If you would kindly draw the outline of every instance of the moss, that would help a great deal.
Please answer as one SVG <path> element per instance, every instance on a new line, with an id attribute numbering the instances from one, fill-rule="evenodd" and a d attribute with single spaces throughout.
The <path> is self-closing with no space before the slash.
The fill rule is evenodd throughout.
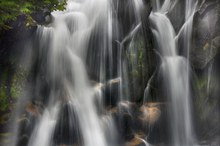
<path id="1" fill-rule="evenodd" d="M 22 91 L 22 85 L 23 87 L 22 82 L 23 81 L 25 80 L 25 75 L 24 77 L 23 73 L 17 72 L 13 77 L 10 90 L 11 97 L 14 99 L 16 99 L 20 96 Z"/>
<path id="2" fill-rule="evenodd" d="M 3 111 L 7 109 L 8 105 L 6 94 L 5 89 L 1 88 L 0 89 L 0 111 Z"/>
<path id="3" fill-rule="evenodd" d="M 0 85 L 0 111 L 2 111 L 6 110 L 6 109 L 8 106 L 7 98 L 6 89 L 7 89 L 6 85 L 7 71 L 2 72 L 2 75 L 0 76 L 1 80 Z"/>
<path id="4" fill-rule="evenodd" d="M 139 73 L 137 70 L 133 70 L 131 73 L 132 76 L 134 77 L 138 77 Z"/>
<path id="5" fill-rule="evenodd" d="M 7 29 L 8 29 L 11 27 L 6 24 L 10 21 L 13 21 L 17 19 L 17 16 L 22 15 L 26 15 L 28 19 L 28 16 L 29 18 L 31 14 L 43 9 L 43 8 L 47 8 L 51 11 L 58 10 L 63 10 L 65 9 L 66 1 L 64 0 L 27 0 L 23 1 L 19 0 L 0 0 L 0 28 Z"/>
<path id="6" fill-rule="evenodd" d="M 9 141 L 10 143 L 10 138 L 9 138 L 11 135 L 11 133 L 0 133 L 0 145 L 4 146 L 2 145 L 8 145 Z"/>
<path id="7" fill-rule="evenodd" d="M 9 119 L 11 114 L 9 113 L 5 113 L 7 114 L 2 114 L 4 115 L 0 116 L 0 124 L 6 124 L 8 120 Z"/>
<path id="8" fill-rule="evenodd" d="M 132 100 L 137 101 L 141 101 L 143 97 L 144 89 L 147 81 L 146 77 L 147 73 L 146 58 L 146 52 L 144 43 L 144 39 L 141 33 L 137 33 L 139 34 L 136 34 L 127 47 L 126 52 L 126 58 L 128 70 L 129 84 L 131 95 Z"/>
<path id="9" fill-rule="evenodd" d="M 8 69 L 5 69 L 0 77 L 1 82 L 0 83 L 0 111 L 5 111 L 12 107 L 11 105 L 17 100 L 20 95 L 21 97 L 22 90 L 24 86 L 24 82 L 26 81 L 26 78 L 28 74 L 28 72 L 21 68 L 14 73 L 13 74 L 9 74 Z M 10 83 L 11 84 L 7 84 L 7 79 L 10 75 L 12 79 Z M 6 92 L 10 91 L 9 92 L 9 93 Z"/>

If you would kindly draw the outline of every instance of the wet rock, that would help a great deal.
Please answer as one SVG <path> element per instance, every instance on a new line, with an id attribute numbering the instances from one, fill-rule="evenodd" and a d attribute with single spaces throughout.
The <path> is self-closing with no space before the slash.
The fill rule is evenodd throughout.
<path id="1" fill-rule="evenodd" d="M 141 114 L 140 119 L 144 122 L 150 124 L 148 125 L 152 125 L 157 122 L 161 115 L 161 111 L 160 111 L 159 107 L 155 106 L 153 103 L 149 103 L 151 104 L 148 104 L 148 106 L 145 106 L 145 105 L 140 108 L 141 113 L 142 111 L 142 116 Z"/>
<path id="2" fill-rule="evenodd" d="M 203 1 L 199 0 L 201 1 L 198 3 L 200 7 L 199 6 L 198 14 L 199 12 L 200 16 L 204 16 L 207 12 L 214 8 L 215 8 L 215 7 L 217 3 L 217 1 L 215 0 Z"/>
<path id="3" fill-rule="evenodd" d="M 51 13 L 48 9 L 44 9 L 43 11 L 44 21 L 47 25 L 48 24 L 52 22 L 52 17 Z"/>
<path id="4" fill-rule="evenodd" d="M 124 81 L 125 82 L 122 87 L 124 88 L 124 90 L 128 92 L 130 100 L 133 102 L 139 102 L 143 96 L 143 92 L 147 82 L 149 78 L 148 78 L 152 71 L 154 67 L 153 67 L 156 63 L 151 64 L 155 58 L 154 59 L 153 48 L 151 51 L 151 46 L 149 46 L 153 44 L 149 41 L 151 40 L 146 40 L 146 38 L 149 38 L 150 34 L 147 33 L 149 32 L 144 32 L 148 34 L 146 37 L 143 33 L 141 26 L 134 34 L 129 37 L 133 39 L 127 39 L 123 45 L 125 49 L 124 56 L 123 60 L 124 59 L 126 63 L 124 63 L 125 71 L 121 72 L 123 73 Z M 151 57 L 149 56 L 152 55 Z"/>
<path id="5" fill-rule="evenodd" d="M 119 132 L 123 140 L 124 139 L 125 141 L 130 140 L 133 138 L 134 138 L 134 134 L 132 128 L 133 124 L 133 120 L 131 115 L 129 114 L 123 114 L 118 120 L 120 121 L 118 122 L 120 126 L 119 126 L 118 130 L 119 128 Z"/>
<path id="6" fill-rule="evenodd" d="M 104 97 L 103 101 L 106 106 L 110 105 L 112 106 L 116 106 L 119 100 L 120 100 L 119 97 L 119 88 L 121 80 L 120 78 L 115 78 L 117 79 L 113 79 L 106 83 L 108 84 L 104 85 L 106 86 L 102 88 L 103 94 L 104 92 Z"/>
<path id="7" fill-rule="evenodd" d="M 50 11 L 48 11 L 50 10 L 46 8 L 41 11 L 35 12 L 37 13 L 32 14 L 32 18 L 39 24 L 43 25 L 47 25 L 51 23 L 52 23 L 53 19 L 54 20 L 53 16 L 52 16 Z"/>
<path id="8" fill-rule="evenodd" d="M 148 135 L 147 139 L 152 143 L 156 143 L 160 142 L 166 138 L 167 131 L 166 126 L 167 128 L 166 114 L 167 113 L 161 110 L 165 110 L 165 103 L 148 103 L 140 107 L 136 104 L 131 102 L 125 101 L 121 101 L 116 108 L 112 108 L 110 111 L 112 114 L 115 121 L 118 132 L 122 140 L 132 142 L 128 144 L 132 145 L 133 141 L 135 138 L 135 133 L 142 133 L 142 135 Z"/>
<path id="9" fill-rule="evenodd" d="M 142 122 L 143 128 L 144 130 L 144 125 L 146 130 L 146 126 L 149 128 L 146 134 L 147 136 L 147 141 L 152 144 L 157 144 L 163 142 L 168 142 L 169 138 L 168 137 L 169 133 L 167 115 L 166 104 L 164 103 L 148 103 L 144 105 L 139 109 L 142 111 L 142 115 L 138 118 L 140 118 Z"/>
<path id="10" fill-rule="evenodd" d="M 54 133 L 53 140 L 56 145 L 62 145 L 60 144 L 66 145 L 70 145 L 79 143 L 81 140 L 81 135 L 79 126 L 79 122 L 75 112 L 74 107 L 70 104 L 72 103 L 64 103 L 61 108 L 59 115 L 59 118 L 56 125 Z"/>
<path id="11" fill-rule="evenodd" d="M 143 135 L 139 135 L 135 134 L 135 137 L 131 140 L 125 143 L 125 146 L 145 146 L 147 145 L 143 142 L 144 138 L 143 140 Z"/>
<path id="12" fill-rule="evenodd" d="M 29 136 L 24 134 L 24 135 L 19 136 L 17 146 L 27 146 L 28 144 L 29 139 L 30 137 Z"/>
<path id="13" fill-rule="evenodd" d="M 35 101 L 27 103 L 25 110 L 27 113 L 28 114 L 30 114 L 36 117 L 40 116 L 41 115 L 42 115 L 44 108 L 43 110 L 43 106 L 40 102 Z"/>
<path id="14" fill-rule="evenodd" d="M 10 118 L 11 114 L 9 113 L 5 113 L 1 115 L 0 118 L 0 130 L 1 132 L 6 131 L 7 124 L 10 122 Z"/>
<path id="15" fill-rule="evenodd" d="M 117 78 L 109 80 L 106 84 L 98 83 L 97 83 L 93 81 L 92 83 L 94 87 L 97 91 L 101 91 L 103 95 L 103 102 L 105 106 L 116 106 L 119 100 L 120 100 L 119 97 L 119 88 L 121 80 L 120 78 Z"/>
<path id="16" fill-rule="evenodd" d="M 220 111 L 219 107 L 220 107 L 219 86 L 219 71 L 217 71 L 219 67 L 219 60 L 216 58 L 214 61 L 213 66 L 211 66 L 213 70 L 210 73 L 210 68 L 209 66 L 204 70 L 197 74 L 197 77 L 194 82 L 196 83 L 194 88 L 194 94 L 196 98 L 194 100 L 193 105 L 195 112 L 194 116 L 195 122 L 195 131 L 197 136 L 201 141 L 212 138 L 220 133 L 220 127 L 215 125 L 219 125 L 220 121 L 219 111 Z"/>
<path id="17" fill-rule="evenodd" d="M 220 48 L 220 36 L 215 37 L 212 41 L 212 44 L 214 48 Z"/>
<path id="18" fill-rule="evenodd" d="M 195 56 L 191 58 L 192 63 L 195 68 L 199 69 L 203 69 L 215 58 L 219 51 L 220 45 L 220 38 L 219 36 L 213 39 L 209 42 L 205 43 L 203 47 L 201 48 L 203 49 L 198 49 L 198 48 L 193 51 L 196 51 L 192 53 L 193 56 Z"/>
<path id="19" fill-rule="evenodd" d="M 18 120 L 17 119 L 18 125 L 18 140 L 17 142 L 18 146 L 25 146 L 27 145 L 32 132 L 33 131 L 35 126 L 39 119 L 42 114 L 43 110 L 41 107 L 34 102 L 28 102 L 25 107 L 25 111 L 24 112 Z"/>
<path id="20" fill-rule="evenodd" d="M 135 105 L 129 102 L 120 102 L 117 107 L 118 108 L 114 108 L 112 116 L 114 120 L 116 125 L 116 129 L 118 129 L 119 136 L 121 137 L 122 141 L 128 141 L 134 138 L 134 120 L 135 118 L 133 116 L 134 110 L 130 108 L 132 107 L 130 106 L 135 106 Z"/>
<path id="21" fill-rule="evenodd" d="M 12 133 L 6 133 L 8 132 L 2 133 L 0 131 L 0 144 L 1 146 L 5 145 L 9 145 L 11 134 Z"/>
<path id="22" fill-rule="evenodd" d="M 194 17 L 193 32 L 193 36 L 192 47 L 190 51 L 190 57 L 193 67 L 197 69 L 204 69 L 215 57 L 217 53 L 218 55 L 219 49 L 219 37 L 220 35 L 218 31 L 219 25 L 220 18 L 219 15 L 219 6 L 216 1 L 206 1 L 206 2 L 202 4 L 198 11 L 196 13 Z"/>
<path id="23" fill-rule="evenodd" d="M 29 118 L 27 118 L 24 114 L 18 121 L 19 127 L 19 131 L 18 129 L 19 133 L 19 136 L 21 134 L 22 135 L 26 133 L 26 134 L 31 132 L 30 131 L 29 129 L 31 124 Z"/>

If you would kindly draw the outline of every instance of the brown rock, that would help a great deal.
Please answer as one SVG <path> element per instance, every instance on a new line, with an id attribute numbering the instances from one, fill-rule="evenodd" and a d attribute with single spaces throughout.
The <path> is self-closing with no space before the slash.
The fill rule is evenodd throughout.
<path id="1" fill-rule="evenodd" d="M 159 108 L 158 109 L 157 104 L 153 103 L 150 104 L 146 106 L 147 105 L 143 105 L 140 109 L 140 110 L 142 113 L 143 114 L 139 117 L 142 121 L 147 123 L 151 125 L 156 122 L 159 118 L 161 114 L 161 112 Z"/>

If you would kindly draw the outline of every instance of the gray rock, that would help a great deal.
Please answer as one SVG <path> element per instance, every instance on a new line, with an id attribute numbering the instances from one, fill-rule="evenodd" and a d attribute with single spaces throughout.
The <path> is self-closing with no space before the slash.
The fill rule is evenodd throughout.
<path id="1" fill-rule="evenodd" d="M 194 17 L 193 38 L 192 43 L 192 47 L 190 51 L 190 57 L 193 67 L 197 69 L 203 69 L 214 59 L 216 55 L 219 51 L 220 41 L 220 37 L 218 33 L 216 33 L 216 29 L 219 27 L 218 25 L 220 18 L 218 13 L 219 6 L 216 2 L 212 1 L 207 1 L 203 3 L 202 3 L 200 7 Z"/>

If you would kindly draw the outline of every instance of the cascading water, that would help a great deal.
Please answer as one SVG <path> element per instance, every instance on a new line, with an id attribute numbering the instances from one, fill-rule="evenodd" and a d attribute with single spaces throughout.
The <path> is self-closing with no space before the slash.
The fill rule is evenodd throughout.
<path id="1" fill-rule="evenodd" d="M 158 48 L 162 57 L 162 63 L 160 69 L 162 75 L 164 87 L 164 91 L 167 97 L 171 102 L 169 113 L 170 116 L 169 119 L 171 131 L 171 142 L 173 146 L 188 146 L 193 145 L 194 141 L 194 136 L 192 123 L 190 91 L 189 86 L 189 71 L 188 54 L 190 47 L 190 43 L 192 28 L 193 16 L 195 12 L 196 3 L 192 0 L 185 0 L 185 22 L 180 30 L 178 35 L 176 37 L 175 31 L 172 24 L 167 15 L 173 3 L 169 0 L 165 0 L 161 6 L 160 1 L 156 1 L 153 7 L 153 11 L 149 18 L 151 22 L 152 27 L 152 31 L 155 38 L 157 48 Z M 177 43 L 180 41 L 181 38 L 184 43 L 184 52 L 188 53 L 181 55 L 179 52 Z M 176 3 L 176 1 L 173 2 Z"/>
<path id="2" fill-rule="evenodd" d="M 141 17 L 144 4 L 142 0 L 115 1 L 103 0 L 68 0 L 66 10 L 62 11 L 56 11 L 52 13 L 52 22 L 47 26 L 38 26 L 35 43 L 38 55 L 36 60 L 34 74 L 33 88 L 30 92 L 33 99 L 42 100 L 46 106 L 41 115 L 34 122 L 26 145 L 31 146 L 67 145 L 102 146 L 113 146 L 122 145 L 118 139 L 117 135 L 121 129 L 117 131 L 115 122 L 110 114 L 103 107 L 103 99 L 107 91 L 111 99 L 114 96 L 116 91 L 119 95 L 115 106 L 119 108 L 118 117 L 120 125 L 126 118 L 134 120 L 134 115 L 130 114 L 133 112 L 130 108 L 131 103 L 126 101 L 132 100 L 128 85 L 130 80 L 128 78 L 129 74 L 127 70 L 125 55 L 128 52 L 134 56 L 131 62 L 131 70 L 136 71 L 141 64 L 137 61 L 144 56 L 135 48 L 137 44 L 144 48 L 143 38 L 141 43 L 137 43 L 135 39 L 142 33 L 141 28 L 143 24 L 141 22 Z M 194 143 L 194 136 L 192 123 L 189 72 L 190 69 L 188 61 L 192 28 L 193 16 L 195 12 L 196 2 L 193 0 L 186 0 L 185 13 L 185 21 L 177 34 L 168 15 L 170 9 L 173 9 L 179 0 L 164 0 L 163 3 L 159 0 L 152 1 L 153 9 L 149 17 L 155 41 L 155 45 L 162 57 L 162 63 L 159 70 L 162 75 L 165 93 L 170 103 L 169 116 L 171 131 L 171 145 L 176 146 L 192 146 Z M 113 92 L 113 84 L 119 82 L 118 90 Z M 12 146 L 20 145 L 17 140 L 13 140 Z M 125 128 L 135 127 L 136 122 L 131 124 L 127 122 L 129 126 Z M 124 119 L 124 111 L 120 109 L 120 105 L 126 107 Z M 108 85 L 111 91 L 101 90 Z M 148 145 L 144 138 L 137 138 L 147 145 Z M 183 42 L 183 48 L 179 48 L 179 42 Z M 134 84 L 132 88 L 135 88 L 137 80 L 133 79 Z M 110 98 L 110 106 L 114 105 Z M 122 100 L 126 100 L 121 104 L 117 104 Z M 127 11 L 133 12 L 127 15 Z M 127 4 L 125 9 L 123 4 Z M 95 82 L 97 86 L 91 84 Z M 145 95 L 148 96 L 148 90 Z M 149 82 L 154 79 L 150 78 Z M 183 54 L 179 54 L 182 50 Z"/>
<path id="3" fill-rule="evenodd" d="M 37 44 L 39 44 L 39 73 L 37 73 L 36 81 L 34 91 L 35 96 L 42 96 L 41 89 L 45 82 L 49 90 L 47 101 L 48 105 L 44 111 L 43 116 L 39 118 L 34 130 L 28 143 L 29 146 L 34 146 L 38 145 L 45 146 L 51 145 L 80 143 L 86 146 L 104 146 L 111 145 L 111 143 L 107 141 L 104 129 L 104 127 L 108 127 L 109 131 L 112 131 L 109 137 L 114 137 L 114 124 L 109 120 L 102 120 L 101 115 L 98 114 L 95 102 L 101 99 L 95 97 L 100 95 L 97 92 L 91 85 L 87 75 L 85 63 L 86 63 L 86 56 L 91 34 L 98 25 L 111 32 L 110 24 L 111 26 L 110 2 L 106 0 L 85 0 L 81 1 L 75 0 L 68 0 L 65 11 L 56 11 L 52 13 L 53 21 L 49 26 L 39 26 L 37 32 Z M 107 32 L 101 32 L 101 28 L 98 32 L 107 35 L 111 35 Z M 104 72 L 100 72 L 100 77 L 102 81 Z M 104 45 L 109 44 L 106 41 Z"/>

